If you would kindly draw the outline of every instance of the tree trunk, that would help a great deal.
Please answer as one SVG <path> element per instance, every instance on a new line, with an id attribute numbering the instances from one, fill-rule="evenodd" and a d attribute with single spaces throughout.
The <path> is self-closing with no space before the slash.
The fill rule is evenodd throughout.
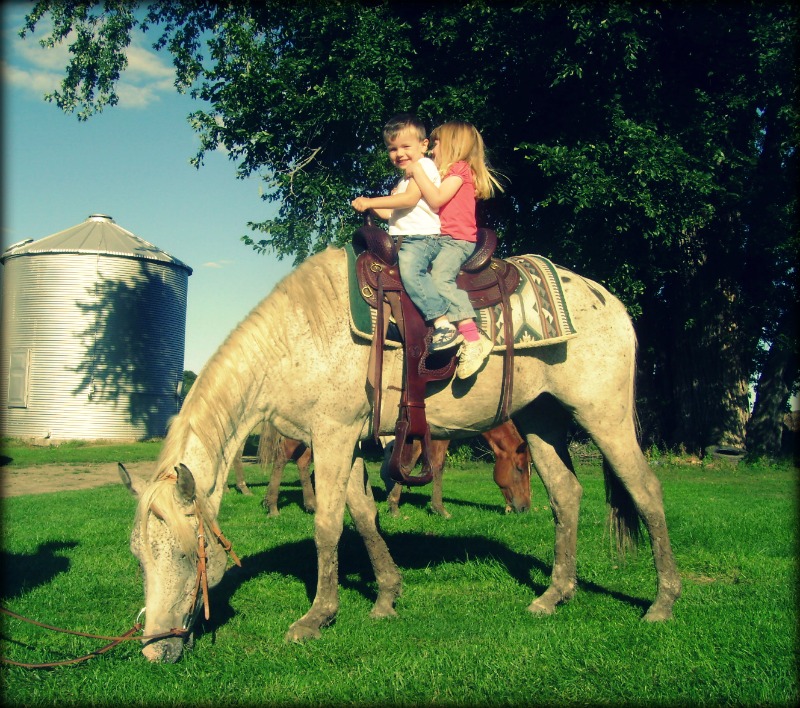
<path id="1" fill-rule="evenodd" d="M 783 420 L 792 384 L 797 376 L 798 368 L 797 352 L 792 344 L 796 323 L 796 313 L 789 309 L 782 318 L 778 330 L 778 335 L 772 345 L 758 381 L 754 408 L 747 427 L 747 442 L 748 452 L 754 455 L 775 457 L 780 453 L 783 428 Z"/>
<path id="2" fill-rule="evenodd" d="M 708 268 L 700 267 L 693 271 L 689 267 L 675 282 L 676 290 L 684 296 L 667 295 L 671 306 L 671 341 L 665 344 L 669 347 L 666 375 L 670 378 L 674 399 L 668 444 L 699 454 L 709 446 L 744 448 L 746 423 L 749 411 L 747 366 L 743 365 L 749 350 L 746 338 L 739 324 L 736 290 L 718 279 L 712 280 Z"/>

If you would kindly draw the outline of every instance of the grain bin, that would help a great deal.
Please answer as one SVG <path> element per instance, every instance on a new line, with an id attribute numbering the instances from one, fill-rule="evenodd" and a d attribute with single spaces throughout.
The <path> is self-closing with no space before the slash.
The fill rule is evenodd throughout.
<path id="1" fill-rule="evenodd" d="M 10 246 L 3 255 L 2 356 L 0 360 L 0 424 L 3 435 L 20 438 L 137 440 L 164 435 L 169 419 L 178 411 L 183 370 L 188 277 L 192 271 L 187 265 L 116 224 L 110 216 L 94 213 L 83 223 L 36 241 L 28 240 Z"/>

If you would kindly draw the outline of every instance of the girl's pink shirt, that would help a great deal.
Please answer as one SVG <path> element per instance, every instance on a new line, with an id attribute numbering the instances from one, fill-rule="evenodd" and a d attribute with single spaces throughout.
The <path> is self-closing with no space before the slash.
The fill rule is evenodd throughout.
<path id="1" fill-rule="evenodd" d="M 441 225 L 441 233 L 449 235 L 455 239 L 476 243 L 477 236 L 475 188 L 472 172 L 467 162 L 459 161 L 450 166 L 442 181 L 452 175 L 462 179 L 462 185 L 450 201 L 440 207 L 439 214 Z"/>

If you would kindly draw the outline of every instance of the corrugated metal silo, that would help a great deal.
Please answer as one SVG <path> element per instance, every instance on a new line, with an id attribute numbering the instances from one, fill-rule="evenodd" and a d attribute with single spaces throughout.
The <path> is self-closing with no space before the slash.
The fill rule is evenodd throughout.
<path id="1" fill-rule="evenodd" d="M 0 422 L 4 435 L 23 438 L 135 440 L 164 435 L 169 419 L 178 411 L 183 369 L 188 278 L 192 271 L 188 266 L 116 224 L 108 215 L 94 214 L 81 224 L 36 241 L 25 241 L 8 248 L 0 259 L 3 265 L 2 352 L 0 363 Z"/>

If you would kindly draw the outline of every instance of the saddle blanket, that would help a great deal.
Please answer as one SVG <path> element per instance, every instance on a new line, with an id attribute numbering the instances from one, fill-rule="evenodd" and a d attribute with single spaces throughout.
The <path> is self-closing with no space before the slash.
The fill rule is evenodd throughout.
<path id="1" fill-rule="evenodd" d="M 512 313 L 512 327 L 515 350 L 563 342 L 578 335 L 571 320 L 563 291 L 561 280 L 553 263 L 541 255 L 522 255 L 506 259 L 520 271 L 520 282 L 515 292 L 509 296 Z M 376 311 L 367 304 L 359 293 L 355 269 L 356 256 L 349 243 L 345 248 L 348 259 L 348 276 L 350 295 L 350 321 L 353 335 L 371 342 L 375 329 Z M 477 309 L 477 325 L 494 341 L 494 350 L 505 350 L 505 335 L 502 306 L 498 305 Z M 397 342 L 388 341 L 384 345 L 388 348 L 403 346 Z"/>

